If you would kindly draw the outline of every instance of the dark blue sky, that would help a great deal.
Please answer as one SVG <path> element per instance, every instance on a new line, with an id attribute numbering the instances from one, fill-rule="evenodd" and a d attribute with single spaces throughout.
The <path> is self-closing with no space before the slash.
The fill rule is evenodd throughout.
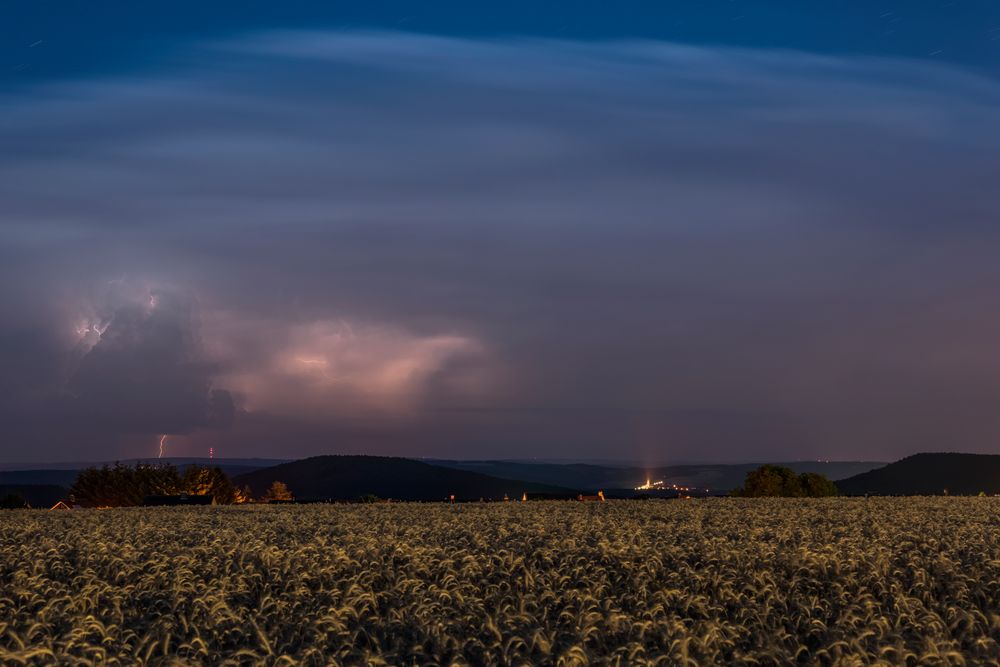
<path id="1" fill-rule="evenodd" d="M 1000 4 L 987 0 L 834 1 L 830 0 L 682 0 L 675 2 L 622 0 L 566 2 L 512 0 L 508 2 L 476 3 L 462 1 L 382 2 L 347 2 L 246 0 L 143 2 L 124 0 L 7 0 L 2 4 L 3 20 L 0 24 L 0 80 L 9 85 L 53 77 L 72 77 L 105 72 L 134 71 L 168 58 L 177 43 L 267 29 L 324 29 L 399 30 L 465 37 L 527 36 L 593 40 L 641 38 L 707 45 L 729 45 L 833 54 L 861 54 L 935 59 L 996 73 L 1000 70 Z"/>
<path id="2" fill-rule="evenodd" d="M 1000 189 L 1000 10 L 991 2 L 791 2 L 587 3 L 39 2 L 5 2 L 0 45 L 0 462 L 154 455 L 164 434 L 171 453 L 290 457 L 333 452 L 476 458 L 619 458 L 652 462 L 820 459 L 891 459 L 918 451 L 995 451 L 1000 438 Z"/>

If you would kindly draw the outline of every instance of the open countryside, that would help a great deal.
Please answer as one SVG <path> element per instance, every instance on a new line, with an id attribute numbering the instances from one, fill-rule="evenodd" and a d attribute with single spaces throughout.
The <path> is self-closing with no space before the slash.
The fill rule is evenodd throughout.
<path id="1" fill-rule="evenodd" d="M 369 667 L 1000 667 L 1000 0 L 395 1 L 257 0 L 6 0 L 0 13 L 0 667 Z"/>

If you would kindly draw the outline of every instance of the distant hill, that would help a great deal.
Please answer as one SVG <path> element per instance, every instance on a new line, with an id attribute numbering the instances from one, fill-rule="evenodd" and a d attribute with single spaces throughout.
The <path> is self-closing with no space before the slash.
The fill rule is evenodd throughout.
<path id="1" fill-rule="evenodd" d="M 516 479 L 544 484 L 575 488 L 633 487 L 636 476 L 634 469 L 614 466 L 576 463 L 540 463 L 494 460 L 473 461 L 427 459 L 428 464 L 508 479 Z"/>
<path id="2" fill-rule="evenodd" d="M 488 475 L 449 468 L 403 458 L 367 456 L 329 456 L 314 457 L 257 470 L 235 477 L 233 481 L 240 486 L 249 485 L 255 496 L 261 496 L 274 481 L 284 482 L 298 499 L 319 499 L 352 500 L 366 494 L 402 500 L 444 500 L 453 494 L 457 499 L 502 498 L 505 494 L 516 500 L 524 493 L 575 496 L 577 489 L 541 483 L 498 478 Z"/>
<path id="3" fill-rule="evenodd" d="M 504 478 L 518 479 L 573 488 L 612 489 L 631 489 L 643 483 L 646 479 L 702 489 L 707 488 L 716 493 L 725 493 L 743 484 L 747 473 L 759 467 L 762 463 L 718 464 L 695 464 L 647 467 L 560 463 L 537 463 L 514 461 L 477 461 L 427 460 L 432 464 Z M 775 463 L 789 468 L 798 473 L 809 472 L 821 473 L 831 480 L 852 476 L 885 465 L 883 462 L 844 462 L 799 461 Z"/>
<path id="4" fill-rule="evenodd" d="M 67 488 L 73 484 L 79 471 L 75 470 L 46 470 L 41 470 L 0 471 L 0 486 L 17 485 L 53 485 Z"/>
<path id="5" fill-rule="evenodd" d="M 838 490 L 845 495 L 941 495 L 946 492 L 952 495 L 975 495 L 982 491 L 988 494 L 1000 493 L 1000 455 L 991 455 L 952 453 L 923 453 L 910 456 L 880 468 L 837 481 Z"/>
<path id="6" fill-rule="evenodd" d="M 66 498 L 67 492 L 66 488 L 55 485 L 34 485 L 0 484 L 0 498 L 12 494 L 18 495 L 25 499 L 32 508 L 47 508 Z"/>

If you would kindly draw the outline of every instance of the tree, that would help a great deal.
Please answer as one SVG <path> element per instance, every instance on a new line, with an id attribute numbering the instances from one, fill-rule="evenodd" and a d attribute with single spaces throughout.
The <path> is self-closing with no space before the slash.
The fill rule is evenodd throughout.
<path id="1" fill-rule="evenodd" d="M 795 472 L 785 467 L 770 465 L 764 465 L 748 473 L 742 488 L 736 489 L 733 494 L 745 497 L 796 497 L 802 495 L 801 485 Z"/>
<path id="2" fill-rule="evenodd" d="M 800 482 L 804 496 L 811 497 L 826 497 L 837 496 L 839 493 L 835 484 L 824 476 L 817 473 L 802 473 L 799 477 Z"/>
<path id="3" fill-rule="evenodd" d="M 181 493 L 195 495 L 212 495 L 216 504 L 230 504 L 249 501 L 249 493 L 235 488 L 227 475 L 218 467 L 205 467 L 197 465 L 188 465 L 181 474 L 174 466 L 139 463 L 132 467 L 117 462 L 114 466 L 90 467 L 79 473 L 70 490 L 80 504 L 86 507 L 116 507 L 141 505 L 148 496 L 176 495 Z"/>
<path id="4" fill-rule="evenodd" d="M 212 495 L 216 504 L 236 504 L 240 499 L 240 494 L 226 474 L 218 467 L 204 467 L 192 464 L 186 467 L 181 478 L 183 492 L 193 495 Z"/>
<path id="5" fill-rule="evenodd" d="M 746 497 L 822 497 L 838 495 L 836 486 L 824 476 L 816 473 L 803 473 L 799 475 L 789 468 L 772 465 L 764 465 L 748 473 L 743 486 L 734 490 L 732 495 Z"/>
<path id="6" fill-rule="evenodd" d="M 262 502 L 283 501 L 290 501 L 295 499 L 292 494 L 284 483 L 279 481 L 274 481 L 262 498 Z"/>
<path id="7" fill-rule="evenodd" d="M 90 467 L 80 472 L 70 489 L 70 493 L 85 507 L 116 507 L 141 505 L 147 496 L 156 495 L 173 495 L 179 493 L 182 487 L 181 477 L 173 465 L 155 465 L 140 463 L 132 467 L 117 462 L 114 466 Z"/>

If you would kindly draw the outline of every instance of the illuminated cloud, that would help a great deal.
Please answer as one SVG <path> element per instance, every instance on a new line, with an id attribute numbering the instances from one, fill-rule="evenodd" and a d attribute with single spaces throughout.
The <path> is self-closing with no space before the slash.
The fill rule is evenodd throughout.
<path id="1" fill-rule="evenodd" d="M 1000 144 L 1000 84 L 987 77 L 927 62 L 640 42 L 581 42 L 520 39 L 469 40 L 391 33 L 285 32 L 187 46 L 159 69 L 123 77 L 40 84 L 0 99 L 0 407 L 10 459 L 31 448 L 69 458 L 82 446 L 127 454 L 133 432 L 150 452 L 163 432 L 185 430 L 193 448 L 212 440 L 247 455 L 297 455 L 344 450 L 399 454 L 751 459 L 780 457 L 885 458 L 925 448 L 981 450 L 1000 437 L 1000 361 L 996 357 L 1000 195 L 994 185 Z M 177 329 L 188 311 L 148 297 L 167 285 L 198 303 L 200 327 Z M 62 429 L 55 423 L 73 394 L 94 420 Z M 226 408 L 216 390 L 231 392 L 233 420 L 228 429 L 201 430 Z M 139 372 L 168 379 L 162 401 Z"/>
<path id="2" fill-rule="evenodd" d="M 431 401 L 460 393 L 464 397 L 484 397 L 491 383 L 488 355 L 482 344 L 470 337 L 452 334 L 416 335 L 388 325 L 381 326 L 338 319 L 306 323 L 255 320 L 219 316 L 208 326 L 220 359 L 238 350 L 254 350 L 251 362 L 237 354 L 229 360 L 223 381 L 240 396 L 243 409 L 288 415 L 344 415 L 356 410 L 406 414 Z"/>

